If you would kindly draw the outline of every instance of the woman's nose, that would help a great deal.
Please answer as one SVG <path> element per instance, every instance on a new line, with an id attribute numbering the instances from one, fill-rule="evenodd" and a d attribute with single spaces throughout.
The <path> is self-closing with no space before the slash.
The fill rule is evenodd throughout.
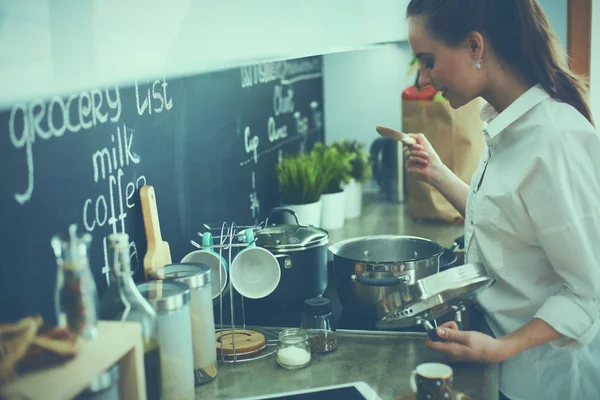
<path id="1" fill-rule="evenodd" d="M 420 87 L 424 87 L 433 83 L 428 73 L 421 70 L 419 74 L 419 78 L 418 82 Z"/>

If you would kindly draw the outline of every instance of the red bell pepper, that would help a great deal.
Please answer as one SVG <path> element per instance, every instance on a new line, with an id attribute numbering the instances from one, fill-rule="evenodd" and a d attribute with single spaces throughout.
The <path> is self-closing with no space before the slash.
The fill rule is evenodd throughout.
<path id="1" fill-rule="evenodd" d="M 419 90 L 417 86 L 413 86 L 409 87 L 402 92 L 402 100 L 406 100 L 429 101 L 433 100 L 433 99 L 437 93 L 437 91 L 433 86 L 429 85 L 424 87 Z"/>

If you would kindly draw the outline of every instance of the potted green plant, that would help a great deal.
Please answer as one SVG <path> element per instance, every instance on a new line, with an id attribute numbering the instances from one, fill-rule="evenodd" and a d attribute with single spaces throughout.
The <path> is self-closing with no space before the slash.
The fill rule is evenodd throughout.
<path id="1" fill-rule="evenodd" d="M 301 154 L 289 155 L 284 155 L 280 163 L 276 164 L 275 168 L 282 199 L 283 205 L 295 211 L 301 223 L 316 226 L 320 226 L 321 212 L 321 196 L 324 184 L 319 170 L 320 166 L 310 154 Z"/>
<path id="2" fill-rule="evenodd" d="M 362 185 L 370 179 L 372 175 L 372 164 L 368 153 L 365 148 L 365 145 L 355 141 L 344 140 L 334 142 L 333 145 L 340 151 L 349 154 L 351 167 L 351 180 L 343 187 L 346 194 L 345 215 L 346 220 L 359 217 L 362 212 L 362 202 L 363 190 Z"/>
<path id="3" fill-rule="evenodd" d="M 311 154 L 319 168 L 323 189 L 322 198 L 322 204 L 321 227 L 324 229 L 338 229 L 344 227 L 345 217 L 345 193 L 343 187 L 351 178 L 351 160 L 353 155 L 339 150 L 336 146 L 328 146 L 318 142 L 312 149 Z"/>

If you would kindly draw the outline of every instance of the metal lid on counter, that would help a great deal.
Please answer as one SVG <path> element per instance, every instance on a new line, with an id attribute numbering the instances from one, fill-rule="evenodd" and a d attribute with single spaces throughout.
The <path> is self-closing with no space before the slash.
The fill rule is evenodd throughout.
<path id="1" fill-rule="evenodd" d="M 300 224 L 294 211 L 286 208 L 275 208 L 270 211 L 269 216 L 265 223 L 265 227 L 256 233 L 256 244 L 267 249 L 276 249 L 279 251 L 291 251 L 304 250 L 328 244 L 329 236 L 327 231 L 316 227 Z M 295 220 L 296 224 L 287 224 L 268 225 L 269 219 L 278 213 L 283 213 L 283 212 L 292 214 Z"/>
<path id="2" fill-rule="evenodd" d="M 187 262 L 172 264 L 165 265 L 163 269 L 164 279 L 184 283 L 191 289 L 201 287 L 211 282 L 211 268 L 206 264 Z"/>

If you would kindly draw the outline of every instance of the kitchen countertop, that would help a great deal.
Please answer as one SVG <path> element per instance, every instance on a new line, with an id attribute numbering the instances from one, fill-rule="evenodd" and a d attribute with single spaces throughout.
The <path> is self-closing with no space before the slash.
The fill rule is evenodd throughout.
<path id="1" fill-rule="evenodd" d="M 362 381 L 368 383 L 383 400 L 393 400 L 410 391 L 409 375 L 417 365 L 427 362 L 438 362 L 447 363 L 442 355 L 427 348 L 424 343 L 425 335 L 420 333 L 353 331 L 354 330 L 338 330 L 338 348 L 332 353 L 313 356 L 310 364 L 305 368 L 297 370 L 288 370 L 278 366 L 275 354 L 262 359 L 236 363 L 218 363 L 218 377 L 208 384 L 196 388 L 196 399 L 236 399 L 244 397 L 259 396 L 289 391 Z M 454 389 L 469 395 L 472 399 L 493 400 L 498 399 L 498 365 L 492 365 L 465 363 L 448 363 L 454 369 Z M 275 339 L 281 328 L 246 327 L 262 332 L 269 339 Z M 266 349 L 275 349 L 269 345 Z"/>

